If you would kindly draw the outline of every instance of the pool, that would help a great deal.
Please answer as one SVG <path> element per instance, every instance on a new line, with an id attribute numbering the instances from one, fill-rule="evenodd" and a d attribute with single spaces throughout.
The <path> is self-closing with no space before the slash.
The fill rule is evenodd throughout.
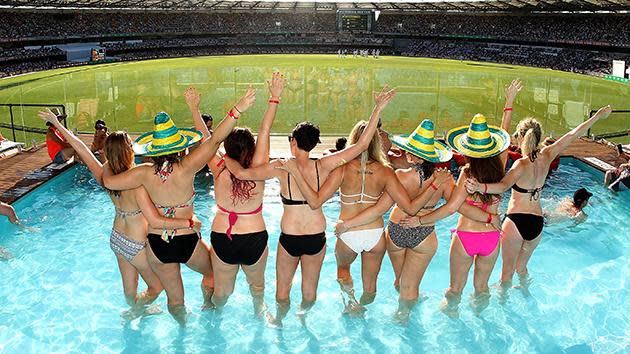
<path id="1" fill-rule="evenodd" d="M 593 192 L 586 222 L 577 226 L 564 222 L 547 227 L 541 243 L 530 265 L 533 281 L 528 293 L 512 288 L 502 302 L 493 288 L 489 307 L 476 317 L 467 300 L 473 285 L 467 284 L 457 320 L 447 317 L 438 309 L 449 280 L 448 266 L 449 230 L 455 222 L 455 215 L 437 224 L 439 247 L 421 286 L 421 293 L 426 299 L 415 308 L 407 325 L 396 325 L 391 318 L 397 306 L 397 294 L 393 287 L 393 272 L 386 256 L 378 282 L 379 290 L 375 303 L 369 306 L 364 318 L 342 316 L 341 294 L 335 280 L 334 237 L 329 229 L 328 249 L 322 271 L 317 304 L 301 323 L 295 315 L 295 307 L 300 301 L 299 286 L 294 286 L 291 309 L 281 329 L 273 328 L 253 315 L 251 300 L 243 274 L 239 273 L 236 290 L 222 313 L 201 311 L 200 276 L 184 267 L 183 272 L 187 305 L 191 313 L 187 328 L 181 328 L 166 311 L 166 299 L 163 293 L 157 301 L 165 313 L 126 321 L 120 315 L 127 309 L 114 256 L 107 243 L 114 210 L 106 194 L 83 168 L 73 168 L 30 193 L 14 205 L 29 225 L 39 228 L 38 232 L 17 230 L 4 219 L 0 220 L 0 245 L 14 254 L 14 259 L 0 262 L 0 277 L 5 285 L 0 288 L 0 352 L 12 353 L 35 352 L 223 352 L 230 353 L 305 352 L 326 353 L 349 352 L 451 352 L 462 353 L 527 352 L 608 353 L 630 351 L 630 311 L 627 305 L 630 295 L 627 279 L 630 275 L 630 228 L 626 218 L 630 213 L 630 192 L 614 195 L 601 186 L 599 178 L 565 162 L 551 178 L 543 194 L 543 205 L 550 206 L 582 185 Z M 277 184 L 269 182 L 264 213 L 270 235 L 270 251 L 266 277 L 266 303 L 274 312 L 275 262 L 279 223 L 274 221 L 282 211 Z M 198 214 L 204 223 L 203 236 L 208 239 L 214 200 L 203 191 L 195 202 Z M 330 223 L 338 214 L 338 202 L 327 202 L 324 208 Z M 499 279 L 500 259 L 491 278 L 491 284 Z M 355 280 L 359 279 L 359 263 L 352 267 Z M 299 270 L 295 282 L 300 283 Z"/>

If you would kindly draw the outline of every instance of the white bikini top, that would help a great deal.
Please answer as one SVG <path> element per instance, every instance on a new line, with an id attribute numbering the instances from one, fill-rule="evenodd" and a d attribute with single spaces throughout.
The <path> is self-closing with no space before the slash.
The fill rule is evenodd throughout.
<path id="1" fill-rule="evenodd" d="M 377 203 L 378 199 L 382 196 L 383 192 L 382 192 L 377 196 L 373 196 L 365 193 L 365 183 L 367 167 L 368 154 L 364 151 L 361 155 L 361 189 L 360 193 L 356 194 L 345 194 L 340 190 L 340 199 L 341 203 L 346 205 L 365 204 L 373 204 Z M 345 198 L 355 198 L 359 196 L 359 199 L 354 201 L 347 202 L 342 199 Z"/>

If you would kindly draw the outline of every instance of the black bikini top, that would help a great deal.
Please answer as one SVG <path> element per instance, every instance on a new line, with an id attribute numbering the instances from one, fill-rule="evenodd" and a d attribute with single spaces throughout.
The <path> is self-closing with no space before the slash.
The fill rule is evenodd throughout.
<path id="1" fill-rule="evenodd" d="M 290 179 L 291 177 L 289 173 L 288 178 L 288 186 L 289 198 L 284 197 L 280 192 L 280 194 L 282 203 L 285 205 L 305 205 L 309 203 L 305 200 L 292 200 L 291 187 Z M 315 167 L 316 171 L 318 191 L 320 190 L 320 182 L 318 168 L 317 159 L 315 162 Z"/>
<path id="2" fill-rule="evenodd" d="M 544 186 L 536 188 L 530 189 L 525 189 L 515 184 L 512 187 L 512 189 L 518 192 L 527 194 L 531 194 L 530 199 L 531 200 L 538 200 L 541 192 L 544 187 Z"/>

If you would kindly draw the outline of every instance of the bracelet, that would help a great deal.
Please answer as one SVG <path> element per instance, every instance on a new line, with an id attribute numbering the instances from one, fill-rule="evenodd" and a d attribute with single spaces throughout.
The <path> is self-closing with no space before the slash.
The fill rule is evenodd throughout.
<path id="1" fill-rule="evenodd" d="M 514 109 L 511 107 L 507 107 L 503 109 L 504 112 L 511 111 Z"/>
<path id="2" fill-rule="evenodd" d="M 190 219 L 188 219 L 189 226 L 188 228 L 192 230 L 194 227 L 194 222 L 192 218 Z"/>
<path id="3" fill-rule="evenodd" d="M 437 187 L 434 183 L 433 181 L 430 185 L 431 187 L 432 188 L 437 191 L 439 187 Z"/>
<path id="4" fill-rule="evenodd" d="M 484 183 L 484 190 L 483 194 L 487 194 L 487 191 L 488 187 L 486 183 Z"/>
<path id="5" fill-rule="evenodd" d="M 280 101 L 277 99 L 273 100 L 275 99 L 269 99 L 269 101 L 267 102 L 275 104 L 280 104 Z"/>
<path id="6" fill-rule="evenodd" d="M 239 115 L 243 113 L 236 107 L 236 106 L 235 104 L 233 107 L 239 114 Z"/>
<path id="7" fill-rule="evenodd" d="M 231 111 L 233 110 L 229 110 L 227 113 L 228 116 L 236 120 L 240 119 L 239 118 L 239 116 L 237 116 Z"/>
<path id="8" fill-rule="evenodd" d="M 492 215 L 494 214 L 488 213 L 488 217 L 486 221 L 487 224 L 490 224 L 492 221 L 493 217 Z"/>

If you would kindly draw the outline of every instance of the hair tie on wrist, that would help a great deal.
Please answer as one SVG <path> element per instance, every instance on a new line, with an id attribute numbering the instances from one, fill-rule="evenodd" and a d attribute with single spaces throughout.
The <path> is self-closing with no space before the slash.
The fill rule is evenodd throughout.
<path id="1" fill-rule="evenodd" d="M 228 110 L 227 115 L 232 118 L 236 120 L 240 119 L 239 118 L 239 117 L 235 115 L 232 111 L 233 110 Z"/>
<path id="2" fill-rule="evenodd" d="M 431 187 L 432 188 L 437 191 L 438 189 L 438 188 L 434 183 L 433 181 L 430 185 Z"/>
<path id="3" fill-rule="evenodd" d="M 280 101 L 277 99 L 269 99 L 268 102 L 271 103 L 276 104 L 280 104 Z"/>
<path id="4" fill-rule="evenodd" d="M 507 107 L 503 109 L 504 112 L 511 111 L 514 109 L 511 107 Z"/>
<path id="5" fill-rule="evenodd" d="M 239 114 L 243 114 L 242 113 L 236 106 L 235 104 L 233 107 Z"/>

